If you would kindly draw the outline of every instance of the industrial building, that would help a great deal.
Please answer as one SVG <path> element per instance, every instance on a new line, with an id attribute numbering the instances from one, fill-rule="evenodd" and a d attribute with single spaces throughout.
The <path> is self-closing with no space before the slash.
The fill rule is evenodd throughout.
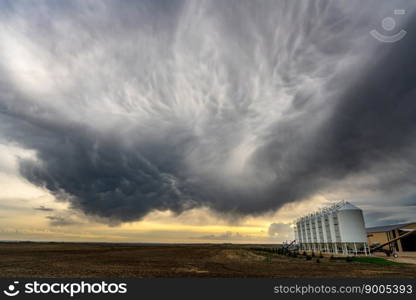
<path id="1" fill-rule="evenodd" d="M 378 249 L 392 253 L 402 254 L 405 252 L 412 252 L 416 251 L 416 223 L 404 223 L 406 224 L 401 224 L 382 226 L 367 228 L 368 245 L 374 249 Z"/>
<path id="2" fill-rule="evenodd" d="M 367 255 L 370 253 L 368 245 L 367 235 L 362 210 L 348 202 L 340 202 L 300 218 L 295 223 L 295 238 L 300 250 L 315 251 L 346 255 L 351 254 L 363 254 Z"/>

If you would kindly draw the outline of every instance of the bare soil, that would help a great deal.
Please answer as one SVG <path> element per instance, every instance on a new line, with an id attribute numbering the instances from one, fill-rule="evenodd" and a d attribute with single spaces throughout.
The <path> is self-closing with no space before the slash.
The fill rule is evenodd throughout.
<path id="1" fill-rule="evenodd" d="M 385 266 L 357 262 L 335 261 L 328 258 L 321 258 L 318 264 L 315 257 L 309 260 L 302 256 L 297 258 L 253 250 L 251 246 L 227 245 L 152 245 L 98 244 L 64 243 L 28 243 L 0 243 L 0 277 L 4 278 L 17 277 L 90 277 L 94 278 L 103 277 L 125 278 L 130 277 L 166 277 L 308 277 L 343 277 L 374 278 L 387 277 L 391 278 L 416 277 L 416 265 L 406 264 L 389 265 Z"/>

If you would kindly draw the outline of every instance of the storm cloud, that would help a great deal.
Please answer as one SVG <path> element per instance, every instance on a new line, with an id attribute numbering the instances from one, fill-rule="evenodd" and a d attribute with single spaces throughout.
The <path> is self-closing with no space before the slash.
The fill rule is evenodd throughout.
<path id="1" fill-rule="evenodd" d="M 45 212 L 49 212 L 54 211 L 54 209 L 47 207 L 46 207 L 42 205 L 38 207 L 33 208 L 36 210 Z"/>
<path id="2" fill-rule="evenodd" d="M 354 177 L 369 176 L 373 178 L 371 187 L 357 183 L 356 189 L 398 190 L 415 186 L 416 101 L 415 70 L 416 25 L 413 1 L 340 1 L 278 1 L 102 1 L 42 2 L 12 1 L 2 3 L 0 19 L 0 131 L 2 142 L 36 151 L 36 159 L 19 159 L 20 174 L 30 182 L 51 192 L 59 201 L 68 201 L 72 207 L 106 222 L 136 221 L 154 210 L 170 210 L 177 213 L 196 207 L 207 207 L 223 215 L 254 215 L 278 209 L 285 203 L 300 201 L 331 190 L 334 186 Z M 406 37 L 397 43 L 386 44 L 374 39 L 369 33 L 374 28 L 379 29 L 382 18 L 391 15 L 397 6 L 406 9 L 406 15 L 397 17 L 397 25 L 407 29 Z"/>

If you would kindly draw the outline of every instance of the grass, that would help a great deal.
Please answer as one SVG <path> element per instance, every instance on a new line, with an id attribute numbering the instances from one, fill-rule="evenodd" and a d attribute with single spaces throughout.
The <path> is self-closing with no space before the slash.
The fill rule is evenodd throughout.
<path id="1" fill-rule="evenodd" d="M 352 261 L 363 263 L 365 263 L 377 265 L 406 265 L 405 263 L 401 263 L 388 260 L 383 258 L 375 257 L 354 257 L 353 256 Z"/>

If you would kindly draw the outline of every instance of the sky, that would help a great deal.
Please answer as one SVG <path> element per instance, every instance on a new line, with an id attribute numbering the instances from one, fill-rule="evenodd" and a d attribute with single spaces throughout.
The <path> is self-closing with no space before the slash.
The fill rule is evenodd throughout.
<path id="1" fill-rule="evenodd" d="M 292 222 L 298 217 L 340 200 L 346 200 L 362 208 L 367 227 L 414 220 L 416 213 L 416 58 L 414 54 L 416 43 L 415 1 L 411 0 L 273 1 L 240 0 L 220 1 L 149 0 L 135 1 L 1 1 L 0 6 L 0 240 L 216 243 L 276 243 L 293 238 Z M 387 43 L 371 35 L 372 29 L 387 38 L 405 29 L 405 35 L 398 41 Z"/>

